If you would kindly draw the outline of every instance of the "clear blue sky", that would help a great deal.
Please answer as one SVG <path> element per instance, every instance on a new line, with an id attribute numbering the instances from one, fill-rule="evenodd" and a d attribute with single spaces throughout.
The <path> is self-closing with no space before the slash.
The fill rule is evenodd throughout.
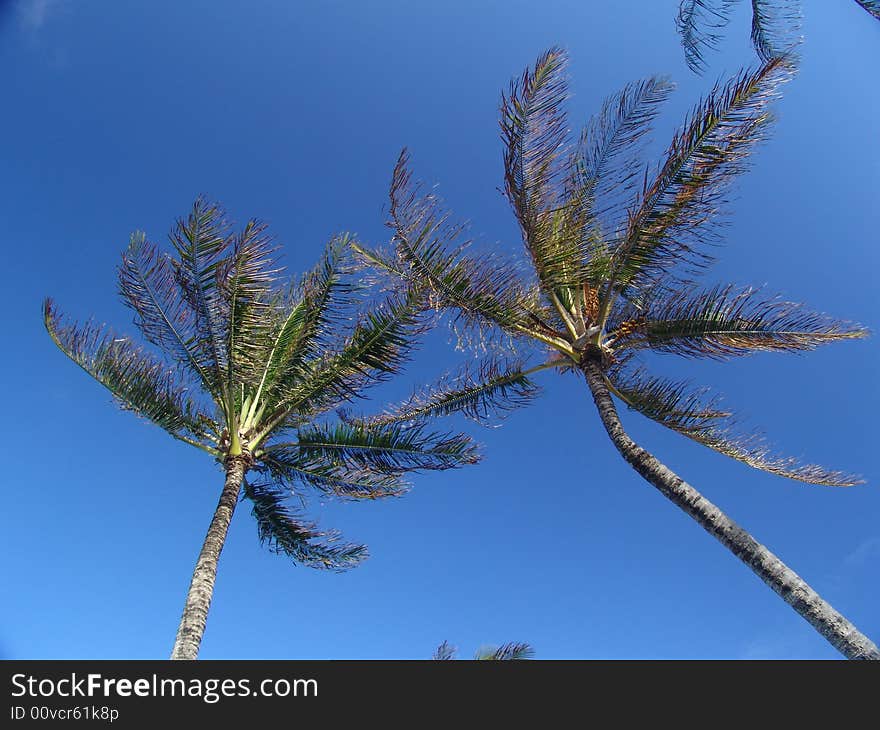
<path id="1" fill-rule="evenodd" d="M 0 64 L 3 92 L 0 227 L 4 267 L 4 505 L 0 519 L 0 655 L 9 658 L 163 658 L 169 654 L 192 569 L 222 483 L 211 459 L 114 407 L 107 393 L 53 348 L 41 325 L 40 300 L 50 294 L 73 316 L 111 322 L 131 332 L 131 317 L 115 297 L 115 268 L 132 229 L 160 239 L 200 192 L 220 200 L 239 221 L 255 215 L 271 222 L 292 273 L 312 266 L 329 236 L 345 228 L 373 244 L 387 239 L 383 211 L 391 170 L 400 147 L 409 145 L 418 175 L 432 182 L 483 243 L 518 252 L 517 229 L 501 195 L 501 155 L 496 116 L 500 89 L 550 44 L 571 52 L 572 121 L 585 122 L 605 97 L 632 79 L 666 72 L 680 85 L 657 125 L 657 151 L 712 80 L 754 62 L 744 5 L 702 79 L 687 71 L 674 27 L 677 0 L 620 2 L 308 2 L 216 0 L 142 3 L 33 0 L 0 4 Z M 261 549 L 247 508 L 237 513 L 224 551 L 202 653 L 203 658 L 425 658 L 446 638 L 469 656 L 479 644 L 528 640 L 541 658 L 834 658 L 836 652 L 741 564 L 624 465 L 606 438 L 584 385 L 575 378 L 547 375 L 545 397 L 496 429 L 469 428 L 485 446 L 486 460 L 466 470 L 417 477 L 411 494 L 390 503 L 311 505 L 320 522 L 370 546 L 371 560 L 345 576 L 309 571 Z M 877 303 L 880 25 L 849 0 L 805 2 L 803 65 L 798 79 L 786 86 L 775 133 L 739 183 L 725 247 L 706 280 L 761 284 L 824 311 L 880 329 Z M 867 634 L 879 639 L 880 477 L 876 452 L 880 340 L 875 337 L 802 356 L 761 355 L 725 364 L 688 365 L 684 372 L 718 388 L 788 453 L 864 474 L 869 484 L 844 491 L 804 485 L 751 470 L 625 412 L 631 433 L 777 553 Z M 458 362 L 444 330 L 434 334 L 401 380 L 377 392 L 375 408 Z M 667 371 L 679 362 L 665 357 L 657 365 Z"/>

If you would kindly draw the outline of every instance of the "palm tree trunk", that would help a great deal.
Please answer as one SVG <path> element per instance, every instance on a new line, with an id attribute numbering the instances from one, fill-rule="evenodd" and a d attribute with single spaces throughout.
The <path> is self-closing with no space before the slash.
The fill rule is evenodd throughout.
<path id="1" fill-rule="evenodd" d="M 227 458 L 225 484 L 195 567 L 171 656 L 172 660 L 180 659 L 196 660 L 206 625 L 207 616 L 212 598 L 218 562 L 235 508 L 246 467 L 246 460 L 241 456 Z"/>
<path id="2" fill-rule="evenodd" d="M 880 651 L 874 643 L 823 599 L 799 576 L 770 551 L 698 492 L 631 439 L 622 426 L 614 402 L 604 381 L 600 364 L 588 355 L 582 367 L 604 426 L 615 446 L 623 457 L 637 472 L 677 506 L 694 519 L 708 532 L 732 552 L 848 659 L 880 659 Z"/>

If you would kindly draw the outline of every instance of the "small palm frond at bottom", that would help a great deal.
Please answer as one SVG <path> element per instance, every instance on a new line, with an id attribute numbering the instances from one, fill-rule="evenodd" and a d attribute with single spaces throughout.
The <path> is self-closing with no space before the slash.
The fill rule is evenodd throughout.
<path id="1" fill-rule="evenodd" d="M 457 648 L 453 646 L 447 641 L 444 640 L 435 651 L 432 657 L 433 660 L 450 660 L 454 659 L 457 652 Z"/>
<path id="2" fill-rule="evenodd" d="M 485 647 L 478 650 L 474 658 L 478 660 L 502 661 L 515 660 L 525 660 L 534 657 L 534 649 L 527 643 L 515 643 L 511 642 L 504 644 L 497 648 L 491 647 Z"/>
<path id="3" fill-rule="evenodd" d="M 321 532 L 316 530 L 315 525 L 302 521 L 296 512 L 284 504 L 286 496 L 282 491 L 270 485 L 244 482 L 244 496 L 253 503 L 252 513 L 257 522 L 260 541 L 277 554 L 282 554 L 305 566 L 341 572 L 357 566 L 367 557 L 367 548 L 362 545 L 340 542 L 340 534 L 334 531 Z"/>
<path id="4" fill-rule="evenodd" d="M 620 367 L 609 370 L 607 383 L 614 394 L 628 406 L 666 427 L 718 452 L 760 470 L 802 482 L 830 486 L 851 486 L 863 482 L 857 476 L 811 464 L 800 464 L 796 458 L 773 455 L 760 433 L 742 431 L 732 413 L 720 410 L 717 398 L 710 397 L 706 389 L 696 389 L 688 383 L 664 379 L 650 375 L 642 368 Z"/>

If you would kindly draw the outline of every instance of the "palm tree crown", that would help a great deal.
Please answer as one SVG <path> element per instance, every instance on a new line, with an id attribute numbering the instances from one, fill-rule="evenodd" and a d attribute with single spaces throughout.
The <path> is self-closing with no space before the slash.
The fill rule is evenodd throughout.
<path id="1" fill-rule="evenodd" d="M 141 233 L 134 234 L 119 269 L 119 291 L 148 347 L 99 325 L 67 323 L 50 299 L 44 305 L 45 327 L 60 349 L 109 390 L 121 406 L 158 425 L 175 438 L 210 454 L 230 471 L 233 464 L 239 468 L 232 487 L 227 526 L 240 483 L 257 522 L 259 538 L 273 550 L 309 567 L 344 570 L 357 564 L 366 556 L 365 546 L 341 542 L 337 533 L 320 531 L 287 504 L 289 496 L 301 496 L 303 486 L 343 499 L 373 499 L 401 494 L 408 487 L 403 476 L 409 471 L 451 468 L 477 461 L 476 449 L 467 436 L 393 425 L 360 425 L 332 419 L 333 409 L 362 395 L 367 388 L 400 371 L 425 324 L 423 296 L 416 290 L 391 293 L 382 301 L 369 300 L 352 280 L 353 263 L 348 235 L 332 240 L 318 265 L 296 285 L 282 285 L 276 250 L 264 224 L 254 220 L 234 232 L 218 206 L 199 198 L 186 218 L 178 221 L 170 236 L 174 255 L 164 254 Z"/>
<path id="2" fill-rule="evenodd" d="M 793 70 L 789 60 L 778 57 L 715 88 L 691 111 L 655 169 L 643 172 L 636 152 L 671 84 L 659 76 L 633 83 L 611 98 L 576 140 L 570 140 L 562 106 L 566 96 L 565 55 L 552 48 L 501 97 L 501 134 L 504 145 L 505 192 L 518 221 L 531 269 L 469 252 L 461 232 L 434 198 L 412 183 L 405 150 L 396 165 L 391 186 L 392 253 L 357 248 L 363 258 L 419 290 L 429 290 L 432 307 L 449 311 L 463 336 L 498 345 L 498 338 L 543 352 L 545 361 L 533 366 L 492 355 L 477 373 L 464 373 L 460 382 L 425 392 L 372 421 L 377 425 L 422 419 L 464 407 L 476 418 L 529 401 L 538 392 L 530 375 L 546 368 L 583 374 L 605 430 L 620 454 L 640 475 L 715 537 L 847 657 L 880 659 L 880 649 L 816 593 L 804 580 L 701 494 L 629 437 L 620 421 L 613 397 L 660 424 L 752 467 L 805 482 L 843 486 L 858 483 L 858 477 L 770 454 L 761 437 L 738 428 L 735 417 L 704 389 L 650 374 L 643 359 L 646 352 L 665 352 L 691 358 L 725 359 L 758 351 L 801 352 L 834 341 L 863 337 L 867 331 L 755 290 L 727 285 L 701 288 L 692 279 L 712 261 L 706 245 L 718 241 L 718 222 L 730 181 L 745 169 L 748 156 L 770 125 L 769 105 Z"/>
<path id="3" fill-rule="evenodd" d="M 394 171 L 390 198 L 396 257 L 357 247 L 369 261 L 431 291 L 433 306 L 452 310 L 459 326 L 490 336 L 500 333 L 515 340 L 536 342 L 557 356 L 527 371 L 520 364 L 494 360 L 484 367 L 486 377 L 459 390 L 437 391 L 399 409 L 398 418 L 443 412 L 444 403 L 469 394 L 483 406 L 515 405 L 537 392 L 527 374 L 543 368 L 575 369 L 591 354 L 600 356 L 606 386 L 632 409 L 693 440 L 758 469 L 815 484 L 850 485 L 859 481 L 853 476 L 769 454 L 761 438 L 738 430 L 735 417 L 704 389 L 649 374 L 642 359 L 645 352 L 667 352 L 690 358 L 725 359 L 758 351 L 805 351 L 833 341 L 864 337 L 867 331 L 755 290 L 727 285 L 698 289 L 692 278 L 712 261 L 706 246 L 718 240 L 718 215 L 731 179 L 744 170 L 748 155 L 765 134 L 772 119 L 767 107 L 793 68 L 780 57 L 715 88 L 692 111 L 654 172 L 643 174 L 635 152 L 672 85 L 659 76 L 631 84 L 607 101 L 575 142 L 569 143 L 562 105 L 566 95 L 565 54 L 554 48 L 513 84 L 500 105 L 506 194 L 517 217 L 534 276 L 526 278 L 515 264 L 469 255 L 459 226 L 453 225 L 432 194 L 424 195 L 412 182 L 405 150 Z"/>

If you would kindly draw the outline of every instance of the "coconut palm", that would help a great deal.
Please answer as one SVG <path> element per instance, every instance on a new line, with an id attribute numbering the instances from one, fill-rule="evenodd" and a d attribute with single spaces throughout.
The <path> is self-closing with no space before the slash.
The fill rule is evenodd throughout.
<path id="1" fill-rule="evenodd" d="M 474 660 L 487 661 L 500 661 L 523 660 L 533 658 L 534 650 L 529 644 L 509 642 L 497 647 L 483 647 L 477 650 L 474 656 Z M 435 650 L 432 660 L 452 660 L 456 658 L 457 648 L 445 641 Z"/>
<path id="2" fill-rule="evenodd" d="M 372 499 L 402 494 L 406 487 L 403 475 L 409 471 L 455 467 L 476 461 L 475 447 L 466 436 L 391 425 L 364 427 L 325 418 L 327 413 L 400 370 L 425 322 L 423 296 L 416 290 L 390 294 L 382 301 L 368 301 L 351 281 L 350 239 L 343 235 L 331 241 L 318 265 L 296 285 L 282 285 L 275 249 L 265 225 L 253 219 L 235 233 L 218 206 L 199 199 L 185 219 L 178 220 L 170 236 L 174 255 L 163 253 L 141 233 L 134 234 L 119 269 L 119 290 L 124 303 L 135 312 L 135 324 L 149 348 L 99 325 L 67 323 L 49 299 L 44 306 L 46 328 L 60 349 L 110 391 L 120 406 L 159 426 L 176 439 L 209 454 L 225 469 L 224 485 L 194 571 L 172 653 L 173 659 L 195 659 L 203 636 L 221 550 L 240 494 L 251 503 L 260 540 L 275 552 L 309 567 L 341 571 L 356 565 L 367 556 L 365 546 L 342 542 L 336 532 L 321 532 L 286 503 L 290 496 L 301 496 L 303 486 L 343 499 Z"/>
<path id="3" fill-rule="evenodd" d="M 453 223 L 435 198 L 412 182 L 405 150 L 393 174 L 389 225 L 394 229 L 393 251 L 358 249 L 363 258 L 417 288 L 429 288 L 433 308 L 450 311 L 459 333 L 490 347 L 513 345 L 520 348 L 519 362 L 491 354 L 481 372 L 423 393 L 374 421 L 385 426 L 440 414 L 467 401 L 469 414 L 480 418 L 493 407 L 519 405 L 537 393 L 531 374 L 550 369 L 583 375 L 607 433 L 626 462 L 729 549 L 846 656 L 880 658 L 879 649 L 782 562 L 676 474 L 630 438 L 618 416 L 615 400 L 684 436 L 760 470 L 818 485 L 852 485 L 858 478 L 770 453 L 760 437 L 738 428 L 734 417 L 703 389 L 650 374 L 643 355 L 651 351 L 722 360 L 759 351 L 802 352 L 827 343 L 863 337 L 866 331 L 753 289 L 725 285 L 701 289 L 692 279 L 711 261 L 705 245 L 718 239 L 718 213 L 730 181 L 743 170 L 749 154 L 766 132 L 771 119 L 768 106 L 793 70 L 785 59 L 776 58 L 713 89 L 690 113 L 654 172 L 642 173 L 636 152 L 671 84 L 662 77 L 630 84 L 607 101 L 576 141 L 570 142 L 562 106 L 566 93 L 564 52 L 552 48 L 515 82 L 501 101 L 501 131 L 504 144 L 505 191 L 520 226 L 531 269 L 469 251 L 460 226 Z M 528 353 L 552 353 L 529 368 Z"/>
<path id="4" fill-rule="evenodd" d="M 686 61 L 691 70 L 700 73 L 706 69 L 705 53 L 716 49 L 722 37 L 720 32 L 729 22 L 731 12 L 740 0 L 681 0 L 676 21 L 676 25 L 685 53 Z M 758 55 L 766 62 L 797 42 L 800 29 L 801 11 L 799 0 L 751 0 L 752 19 L 751 24 L 751 41 Z M 854 0 L 858 5 L 875 18 L 880 20 L 880 0 Z"/>

